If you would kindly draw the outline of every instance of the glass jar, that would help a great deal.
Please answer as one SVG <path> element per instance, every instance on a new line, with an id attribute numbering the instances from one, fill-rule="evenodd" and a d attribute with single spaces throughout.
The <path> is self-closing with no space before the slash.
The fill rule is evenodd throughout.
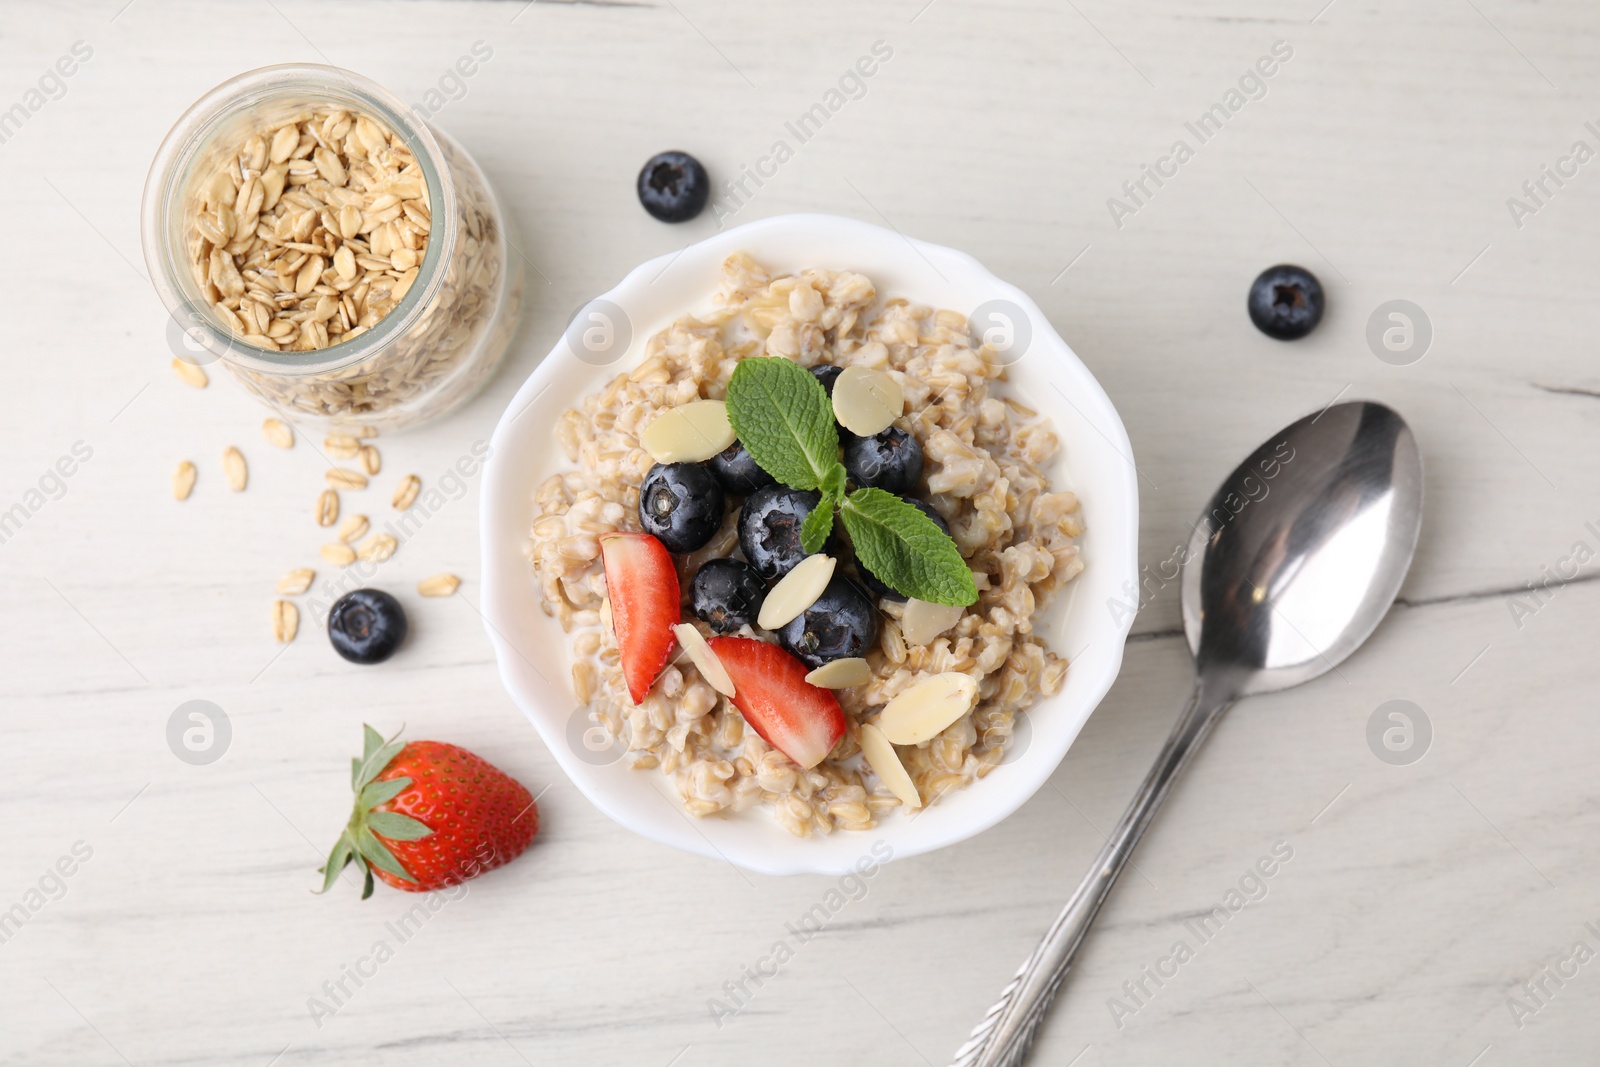
<path id="1" fill-rule="evenodd" d="M 153 282 L 174 321 L 175 353 L 194 362 L 220 361 L 248 389 L 288 420 L 328 431 L 366 434 L 400 430 L 446 414 L 483 387 L 503 357 L 521 311 L 523 271 L 498 200 L 468 152 L 417 117 L 402 101 L 367 79 L 327 65 L 279 65 L 248 72 L 217 86 L 188 109 L 161 144 L 144 189 L 142 243 Z M 333 117 L 313 135 L 303 126 L 293 158 L 271 164 L 259 144 L 240 155 L 252 135 L 270 134 L 298 116 L 316 126 L 319 108 Z M 393 183 L 370 185 L 347 234 L 353 255 L 331 258 L 334 226 L 344 227 L 335 199 L 353 200 L 357 167 Z M 265 198 L 310 220 L 264 242 L 267 224 L 252 211 Z M 334 189 L 323 152 L 349 145 L 349 171 L 333 155 L 331 168 L 351 185 Z M 403 179 L 379 166 L 408 154 L 416 165 Z M 409 202 L 371 194 L 404 186 Z M 236 213 L 223 204 L 248 184 Z M 318 143 L 304 157 L 308 137 Z"/>

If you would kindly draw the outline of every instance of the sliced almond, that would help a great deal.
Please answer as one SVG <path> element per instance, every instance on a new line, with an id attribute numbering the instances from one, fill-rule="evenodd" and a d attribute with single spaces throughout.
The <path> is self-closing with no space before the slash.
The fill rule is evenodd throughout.
<path id="1" fill-rule="evenodd" d="M 734 685 L 726 669 L 697 628 L 687 623 L 681 623 L 673 627 L 673 631 L 683 649 L 705 680 L 718 692 L 729 697 L 735 696 Z"/>
<path id="2" fill-rule="evenodd" d="M 388 534 L 377 534 L 362 544 L 358 552 L 359 558 L 368 562 L 382 562 L 391 558 L 397 549 L 398 545 L 396 538 Z"/>
<path id="3" fill-rule="evenodd" d="M 316 511 L 317 525 L 325 527 L 332 526 L 338 518 L 340 510 L 340 499 L 338 493 L 330 488 L 323 491 L 319 496 Z"/>
<path id="4" fill-rule="evenodd" d="M 962 606 L 939 605 L 911 598 L 907 601 L 901 624 L 901 633 L 908 646 L 915 647 L 927 645 L 958 622 L 965 610 Z"/>
<path id="5" fill-rule="evenodd" d="M 805 681 L 816 686 L 829 689 L 841 689 L 867 684 L 873 679 L 873 673 L 870 665 L 865 658 L 853 657 L 830 661 L 808 673 L 805 677 Z"/>
<path id="6" fill-rule="evenodd" d="M 760 627 L 770 630 L 778 629 L 802 614 L 822 595 L 833 575 L 837 560 L 823 553 L 816 553 L 805 558 L 775 584 L 762 602 L 757 621 Z"/>
<path id="7" fill-rule="evenodd" d="M 403 511 L 409 508 L 415 502 L 420 491 L 420 479 L 414 474 L 406 475 L 397 486 L 392 499 L 392 506 L 397 510 Z"/>
<path id="8" fill-rule="evenodd" d="M 341 567 L 348 566 L 356 560 L 357 556 L 355 550 L 343 542 L 324 544 L 320 550 L 321 555 L 328 563 Z"/>
<path id="9" fill-rule="evenodd" d="M 193 387 L 203 389 L 208 385 L 209 378 L 205 370 L 198 365 L 183 359 L 175 357 L 171 362 L 172 369 L 179 379 Z"/>
<path id="10" fill-rule="evenodd" d="M 892 744 L 878 727 L 871 724 L 862 724 L 859 733 L 859 742 L 862 752 L 871 768 L 896 797 L 910 809 L 922 808 L 922 801 L 913 781 L 906 770 Z"/>
<path id="11" fill-rule="evenodd" d="M 275 418 L 267 418 L 262 425 L 263 435 L 268 442 L 276 447 L 287 449 L 292 448 L 294 441 L 293 431 L 287 424 Z"/>
<path id="12" fill-rule="evenodd" d="M 291 602 L 283 600 L 276 600 L 273 605 L 272 616 L 272 626 L 275 639 L 280 643 L 286 644 L 294 640 L 298 630 L 299 616 L 298 608 Z"/>
<path id="13" fill-rule="evenodd" d="M 337 534 L 340 541 L 350 543 L 361 539 L 368 532 L 370 524 L 367 516 L 356 514 L 348 517 L 340 524 Z"/>
<path id="14" fill-rule="evenodd" d="M 330 488 L 337 489 L 364 489 L 368 483 L 367 477 L 359 472 L 335 468 L 329 468 L 325 473 L 325 481 Z"/>
<path id="15" fill-rule="evenodd" d="M 417 586 L 419 594 L 425 597 L 447 597 L 452 595 L 459 587 L 461 581 L 457 576 L 447 573 L 441 573 L 422 580 Z"/>
<path id="16" fill-rule="evenodd" d="M 180 463 L 173 475 L 172 482 L 172 488 L 174 499 L 180 501 L 186 500 L 190 495 L 195 484 L 197 476 L 197 469 L 192 462 L 185 460 Z"/>
<path id="17" fill-rule="evenodd" d="M 330 435 L 325 439 L 324 446 L 326 452 L 329 456 L 346 459 L 356 457 L 360 447 L 358 439 L 349 435 Z"/>
<path id="18" fill-rule="evenodd" d="M 374 476 L 381 472 L 381 456 L 376 447 L 369 445 L 362 445 L 359 451 L 360 462 L 365 473 L 370 476 Z"/>
<path id="19" fill-rule="evenodd" d="M 309 588 L 314 578 L 315 572 L 310 568 L 296 568 L 283 576 L 277 583 L 276 591 L 281 594 L 288 595 L 297 595 L 305 593 Z"/>
<path id="20" fill-rule="evenodd" d="M 897 379 L 886 372 L 862 365 L 854 365 L 846 368 L 836 379 L 832 395 L 833 410 L 839 423 L 852 433 L 865 437 L 880 433 L 902 414 L 904 407 L 903 391 Z"/>
<path id="21" fill-rule="evenodd" d="M 697 400 L 667 410 L 648 424 L 640 434 L 639 443 L 657 463 L 700 462 L 711 458 L 733 444 L 736 438 L 728 417 L 725 402 L 717 400 Z"/>
<path id="22" fill-rule="evenodd" d="M 959 672 L 943 672 L 919 682 L 892 699 L 884 709 L 876 725 L 893 744 L 907 745 L 919 744 L 938 735 L 972 709 L 978 696 L 978 683 L 967 674 Z"/>
<path id="23" fill-rule="evenodd" d="M 224 452 L 222 458 L 222 465 L 225 476 L 230 489 L 235 492 L 241 492 L 246 488 L 248 481 L 248 469 L 245 459 L 240 451 L 236 447 L 230 446 Z"/>

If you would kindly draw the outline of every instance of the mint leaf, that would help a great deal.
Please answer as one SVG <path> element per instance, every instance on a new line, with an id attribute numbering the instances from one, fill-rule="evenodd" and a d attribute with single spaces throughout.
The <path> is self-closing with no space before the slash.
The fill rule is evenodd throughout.
<path id="1" fill-rule="evenodd" d="M 842 493 L 824 490 L 819 504 L 806 517 L 801 526 L 801 547 L 805 553 L 812 554 L 821 550 L 834 526 L 834 514 L 842 499 Z"/>
<path id="2" fill-rule="evenodd" d="M 903 595 L 932 603 L 961 606 L 976 602 L 978 593 L 970 571 L 954 541 L 914 506 L 887 492 L 874 488 L 861 488 L 850 494 L 842 504 L 841 515 L 859 561 L 884 583 Z"/>
<path id="3" fill-rule="evenodd" d="M 797 364 L 782 357 L 753 357 L 740 361 L 729 381 L 726 401 L 729 419 L 739 440 L 759 466 L 779 482 L 798 489 L 814 490 L 823 487 L 824 479 L 838 463 L 839 442 L 830 402 L 819 380 Z"/>

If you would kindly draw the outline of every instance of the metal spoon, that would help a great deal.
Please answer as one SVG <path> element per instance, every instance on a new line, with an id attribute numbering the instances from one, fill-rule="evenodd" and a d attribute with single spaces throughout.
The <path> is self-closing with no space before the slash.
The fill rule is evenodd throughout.
<path id="1" fill-rule="evenodd" d="M 1346 402 L 1295 422 L 1260 447 L 1226 479 L 1196 523 L 1184 556 L 1181 613 L 1198 674 L 1194 693 L 1142 786 L 1089 872 L 1043 939 L 955 1057 L 953 1067 L 1021 1067 L 1047 1009 L 1109 892 L 1177 777 L 1225 710 L 1242 697 L 1285 689 L 1313 679 L 1335 667 L 1362 644 L 1388 610 L 1409 567 L 1420 530 L 1423 484 L 1420 454 L 1411 431 L 1398 412 L 1376 402 Z"/>

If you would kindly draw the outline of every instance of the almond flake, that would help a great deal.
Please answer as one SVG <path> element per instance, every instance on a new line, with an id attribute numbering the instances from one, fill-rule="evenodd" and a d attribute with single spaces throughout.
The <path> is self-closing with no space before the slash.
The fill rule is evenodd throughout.
<path id="1" fill-rule="evenodd" d="M 640 444 L 657 463 L 700 462 L 711 458 L 733 444 L 736 438 L 728 418 L 725 402 L 717 400 L 697 400 L 667 410 L 650 422 L 639 435 Z"/>
<path id="2" fill-rule="evenodd" d="M 321 555 L 328 563 L 341 567 L 348 566 L 356 560 L 356 552 L 349 545 L 342 542 L 324 544 L 320 550 Z"/>
<path id="3" fill-rule="evenodd" d="M 901 633 L 909 647 L 926 646 L 958 622 L 965 611 L 963 607 L 929 603 L 912 598 L 907 601 L 901 624 Z"/>
<path id="4" fill-rule="evenodd" d="M 370 445 L 362 445 L 359 451 L 360 462 L 365 473 L 370 476 L 374 476 L 381 472 L 381 455 L 375 447 Z"/>
<path id="5" fill-rule="evenodd" d="M 409 508 L 416 500 L 420 489 L 420 480 L 415 474 L 409 474 L 398 485 L 392 498 L 392 505 L 397 510 L 403 511 Z"/>
<path id="6" fill-rule="evenodd" d="M 172 488 L 174 499 L 180 501 L 186 500 L 190 495 L 195 484 L 197 476 L 197 469 L 192 462 L 186 460 L 179 463 L 172 479 Z"/>
<path id="7" fill-rule="evenodd" d="M 298 568 L 288 572 L 277 583 L 276 591 L 281 594 L 288 595 L 297 595 L 305 593 L 309 588 L 314 578 L 315 572 L 310 568 Z"/>
<path id="8" fill-rule="evenodd" d="M 846 368 L 835 381 L 832 397 L 833 410 L 838 421 L 848 431 L 862 437 L 870 437 L 888 428 L 904 410 L 904 395 L 898 380 L 886 372 L 858 364 Z"/>
<path id="9" fill-rule="evenodd" d="M 283 600 L 278 600 L 273 603 L 272 620 L 273 634 L 278 643 L 286 644 L 293 641 L 298 631 L 299 615 L 298 609 L 293 603 Z"/>
<path id="10" fill-rule="evenodd" d="M 205 370 L 201 367 L 184 359 L 175 357 L 171 362 L 172 368 L 177 377 L 185 383 L 195 388 L 204 389 L 208 384 L 209 379 Z"/>
<path id="11" fill-rule="evenodd" d="M 396 538 L 388 534 L 379 534 L 374 536 L 361 545 L 358 554 L 360 559 L 367 562 L 382 562 L 391 558 L 397 549 L 398 545 Z"/>
<path id="12" fill-rule="evenodd" d="M 337 534 L 339 540 L 348 543 L 359 540 L 366 535 L 370 527 L 368 516 L 357 514 L 348 517 L 340 524 Z"/>
<path id="13" fill-rule="evenodd" d="M 262 427 L 263 435 L 268 442 L 277 447 L 285 449 L 292 448 L 294 441 L 293 431 L 286 423 L 274 418 L 267 418 L 263 423 Z"/>
<path id="14" fill-rule="evenodd" d="M 801 615 L 822 595 L 833 575 L 836 565 L 834 558 L 818 552 L 805 558 L 778 581 L 771 589 L 762 603 L 757 620 L 758 626 L 770 630 L 776 630 Z"/>
<path id="15" fill-rule="evenodd" d="M 421 596 L 428 597 L 447 597 L 453 595 L 458 588 L 461 581 L 457 576 L 447 573 L 441 573 L 425 579 L 418 583 L 418 591 Z"/>
<path id="16" fill-rule="evenodd" d="M 317 525 L 325 527 L 332 526 L 338 518 L 340 510 L 340 499 L 337 492 L 331 488 L 325 490 L 319 495 L 316 511 Z"/>
<path id="17" fill-rule="evenodd" d="M 696 627 L 687 623 L 681 623 L 673 627 L 673 631 L 683 649 L 705 680 L 718 692 L 729 697 L 735 696 L 734 685 L 724 666 Z"/>
<path id="18" fill-rule="evenodd" d="M 971 710 L 978 696 L 978 683 L 967 674 L 959 672 L 945 672 L 925 679 L 902 692 L 888 703 L 879 718 L 877 725 L 887 739 L 895 744 L 914 745 L 933 739 Z"/>
<path id="19" fill-rule="evenodd" d="M 349 435 L 330 435 L 325 439 L 324 446 L 325 450 L 329 456 L 342 459 L 355 458 L 359 451 L 360 445 L 358 439 Z"/>
<path id="20" fill-rule="evenodd" d="M 230 446 L 224 452 L 222 458 L 222 465 L 225 476 L 230 489 L 235 492 L 241 492 L 246 488 L 248 481 L 248 469 L 245 459 L 240 451 L 236 447 Z"/>
<path id="21" fill-rule="evenodd" d="M 833 660 L 809 672 L 805 677 L 805 682 L 822 688 L 833 689 L 847 688 L 868 684 L 873 678 L 873 671 L 867 660 L 858 657 Z"/>
<path id="22" fill-rule="evenodd" d="M 368 483 L 367 478 L 359 472 L 334 468 L 325 471 L 325 481 L 330 488 L 337 489 L 364 489 Z"/>
<path id="23" fill-rule="evenodd" d="M 892 744 L 878 727 L 871 724 L 862 724 L 859 733 L 859 745 L 866 760 L 878 777 L 903 804 L 912 809 L 922 808 L 922 801 L 913 781 L 905 768 Z"/>

